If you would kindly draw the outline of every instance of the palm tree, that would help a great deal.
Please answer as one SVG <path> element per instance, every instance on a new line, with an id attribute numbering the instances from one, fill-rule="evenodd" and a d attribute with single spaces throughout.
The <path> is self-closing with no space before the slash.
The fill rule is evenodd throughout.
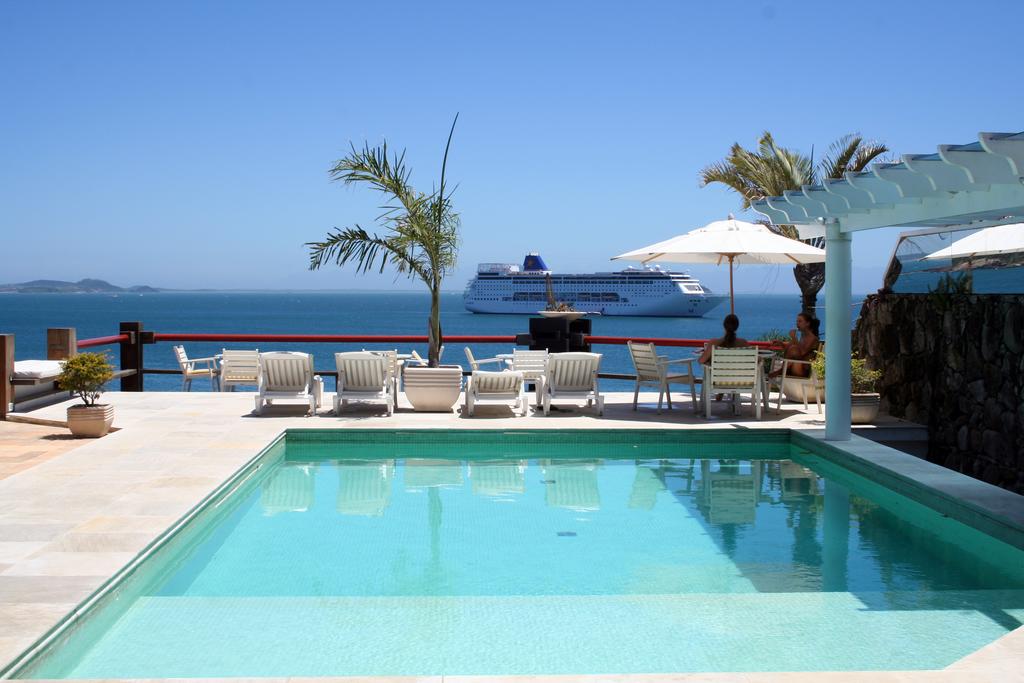
<path id="1" fill-rule="evenodd" d="M 341 267 L 352 261 L 358 272 L 368 272 L 378 264 L 381 273 L 389 263 L 398 273 L 422 280 L 431 293 L 431 307 L 428 328 L 429 347 L 428 362 L 431 367 L 438 367 L 442 335 L 440 316 L 440 295 L 443 278 L 455 267 L 459 242 L 460 216 L 454 211 L 445 178 L 448 153 L 458 117 L 457 113 L 447 139 L 438 188 L 429 194 L 417 191 L 410 185 L 410 171 L 405 164 L 405 152 L 389 155 L 387 143 L 371 148 L 367 142 L 359 151 L 352 145 L 350 153 L 330 169 L 331 180 L 347 184 L 364 183 L 388 197 L 378 221 L 383 229 L 382 234 L 368 232 L 359 225 L 329 232 L 324 241 L 306 243 L 310 250 L 310 269 L 315 270 L 332 261 Z"/>
<path id="2" fill-rule="evenodd" d="M 884 144 L 865 140 L 860 134 L 845 135 L 834 142 L 825 157 L 816 166 L 813 158 L 777 145 L 770 132 L 765 132 L 759 141 L 757 150 L 747 150 L 735 142 L 726 158 L 708 166 L 700 172 L 702 186 L 721 182 L 742 196 L 742 209 L 748 209 L 752 202 L 766 197 L 781 196 L 786 190 L 798 190 L 804 185 L 819 183 L 823 179 L 840 179 L 846 172 L 862 172 L 866 166 L 889 150 Z M 802 311 L 813 315 L 818 295 L 825 281 L 825 268 L 823 263 L 799 264 L 794 267 L 794 277 L 801 291 Z M 765 222 L 770 229 L 791 238 L 800 239 L 794 225 L 777 225 Z M 823 247 L 821 237 L 805 241 Z"/>

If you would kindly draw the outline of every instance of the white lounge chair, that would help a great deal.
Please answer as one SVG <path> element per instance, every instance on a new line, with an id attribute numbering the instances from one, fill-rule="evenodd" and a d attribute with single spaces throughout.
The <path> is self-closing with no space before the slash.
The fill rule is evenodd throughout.
<path id="1" fill-rule="evenodd" d="M 393 414 L 395 405 L 394 384 L 388 356 L 368 352 L 335 353 L 336 368 L 338 373 L 337 390 L 334 399 L 334 411 L 336 415 L 340 413 L 342 407 L 346 406 L 349 400 L 376 402 L 384 402 L 389 416 Z"/>
<path id="2" fill-rule="evenodd" d="M 515 348 L 513 352 L 511 366 L 512 370 L 523 373 L 525 382 L 533 384 L 538 406 L 542 398 L 543 381 L 546 372 L 549 355 L 548 350 L 529 350 Z"/>
<path id="3" fill-rule="evenodd" d="M 183 381 L 182 386 L 183 391 L 190 391 L 192 380 L 199 378 L 209 378 L 211 382 L 211 390 L 216 391 L 218 384 L 218 370 L 216 366 L 216 359 L 212 357 L 189 359 L 183 346 L 174 346 L 173 349 L 182 374 Z"/>
<path id="4" fill-rule="evenodd" d="M 549 356 L 542 394 L 542 405 L 544 416 L 549 414 L 552 400 L 571 399 L 575 400 L 586 399 L 588 407 L 595 403 L 598 415 L 603 415 L 604 398 L 600 393 L 598 385 L 598 373 L 602 354 L 578 352 L 554 353 Z"/>
<path id="5" fill-rule="evenodd" d="M 496 372 L 490 371 L 474 370 L 471 374 L 465 393 L 465 406 L 468 416 L 474 415 L 475 405 L 487 403 L 494 404 L 511 405 L 514 410 L 519 410 L 524 417 L 527 413 L 528 405 L 525 397 L 523 373 L 513 371 L 504 371 Z"/>
<path id="6" fill-rule="evenodd" d="M 636 372 L 636 382 L 633 400 L 633 410 L 637 410 L 638 396 L 641 386 L 645 385 L 658 387 L 659 392 L 657 412 L 661 412 L 663 399 L 667 398 L 668 409 L 672 409 L 670 385 L 674 383 L 689 384 L 693 408 L 696 413 L 698 405 L 695 388 L 696 380 L 693 368 L 694 358 L 671 360 L 664 356 L 659 356 L 654 343 L 640 343 L 628 340 L 627 344 Z M 678 363 L 687 365 L 686 372 L 668 372 L 668 365 Z"/>
<path id="7" fill-rule="evenodd" d="M 464 349 L 471 371 L 475 371 L 480 370 L 482 365 L 495 365 L 499 366 L 499 370 L 504 368 L 506 362 L 502 359 L 496 358 L 476 359 L 473 354 L 470 348 L 468 346 Z"/>
<path id="8" fill-rule="evenodd" d="M 401 364 L 398 358 L 398 354 L 397 349 L 383 350 L 368 350 L 364 348 L 363 351 L 376 355 L 387 358 L 388 362 L 389 372 L 392 379 L 392 391 L 396 405 L 399 394 L 401 374 Z"/>
<path id="9" fill-rule="evenodd" d="M 410 358 L 407 363 L 415 365 L 425 365 L 428 363 L 428 359 L 423 358 L 414 348 L 410 353 Z M 438 359 L 440 363 L 446 346 L 442 345 L 439 349 Z"/>
<path id="10" fill-rule="evenodd" d="M 260 355 L 261 370 L 257 396 L 255 398 L 255 413 L 261 414 L 264 405 L 270 405 L 276 401 L 301 401 L 309 404 L 308 414 L 315 415 L 322 401 L 323 385 L 321 377 L 314 374 L 313 359 L 310 354 L 295 352 L 265 352 Z"/>
<path id="11" fill-rule="evenodd" d="M 743 393 L 750 393 L 756 418 L 761 419 L 761 384 L 758 351 L 756 347 L 731 348 L 713 347 L 710 365 L 706 367 L 702 390 L 702 394 L 707 418 L 711 418 L 711 396 L 718 394 L 732 394 L 734 411 L 739 414 L 739 396 Z"/>
<path id="12" fill-rule="evenodd" d="M 219 385 L 221 391 L 233 391 L 238 386 L 251 386 L 258 387 L 260 371 L 260 358 L 258 350 L 236 350 L 222 349 Z"/>

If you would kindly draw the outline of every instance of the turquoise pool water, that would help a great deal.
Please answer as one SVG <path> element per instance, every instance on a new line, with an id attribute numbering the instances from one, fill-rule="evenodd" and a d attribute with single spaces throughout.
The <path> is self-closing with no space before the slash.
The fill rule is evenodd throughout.
<path id="1" fill-rule="evenodd" d="M 942 668 L 1024 622 L 1024 553 L 790 445 L 786 433 L 685 435 L 678 432 L 394 432 L 346 430 L 294 433 L 268 451 L 260 466 L 151 556 L 115 592 L 18 675 L 33 678 L 60 678 L 581 673 Z"/>

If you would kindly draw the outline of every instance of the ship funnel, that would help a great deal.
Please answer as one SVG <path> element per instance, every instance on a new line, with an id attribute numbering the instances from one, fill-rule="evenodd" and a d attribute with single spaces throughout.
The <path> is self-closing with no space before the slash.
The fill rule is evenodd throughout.
<path id="1" fill-rule="evenodd" d="M 549 271 L 549 270 L 545 263 L 538 253 L 530 253 L 525 256 L 522 269 L 525 272 Z"/>

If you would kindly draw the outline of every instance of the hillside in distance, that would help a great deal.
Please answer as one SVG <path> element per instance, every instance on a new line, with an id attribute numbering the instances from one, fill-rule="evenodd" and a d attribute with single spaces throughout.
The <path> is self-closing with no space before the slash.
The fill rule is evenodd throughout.
<path id="1" fill-rule="evenodd" d="M 0 292 L 35 293 L 150 293 L 162 291 L 160 289 L 144 285 L 125 287 L 116 286 L 104 280 L 87 278 L 76 282 L 42 279 L 19 283 L 0 284 Z"/>

